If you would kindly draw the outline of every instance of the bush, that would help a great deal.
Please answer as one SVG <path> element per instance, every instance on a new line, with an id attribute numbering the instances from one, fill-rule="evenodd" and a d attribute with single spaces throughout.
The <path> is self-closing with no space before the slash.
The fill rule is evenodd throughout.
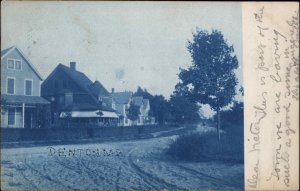
<path id="1" fill-rule="evenodd" d="M 214 130 L 213 132 L 199 133 L 194 133 L 183 135 L 179 137 L 172 143 L 170 145 L 166 153 L 181 160 L 193 162 L 199 162 L 216 160 L 224 162 L 238 163 L 242 163 L 244 158 L 242 157 L 244 156 L 243 137 L 238 136 L 230 134 L 221 134 L 221 145 L 218 144 L 217 134 Z"/>
<path id="2" fill-rule="evenodd" d="M 244 160 L 244 128 L 243 124 L 226 123 L 226 133 L 222 138 L 221 140 L 222 144 L 222 148 L 223 160 L 227 160 L 229 162 L 243 162 Z"/>
<path id="3" fill-rule="evenodd" d="M 218 148 L 218 144 L 216 133 L 212 132 L 207 132 L 209 133 L 202 133 L 204 134 L 196 133 L 190 133 L 192 134 L 183 135 L 179 137 L 172 143 L 167 151 L 167 154 L 174 156 L 179 159 L 189 161 L 204 161 L 209 160 L 213 158 L 217 155 Z"/>

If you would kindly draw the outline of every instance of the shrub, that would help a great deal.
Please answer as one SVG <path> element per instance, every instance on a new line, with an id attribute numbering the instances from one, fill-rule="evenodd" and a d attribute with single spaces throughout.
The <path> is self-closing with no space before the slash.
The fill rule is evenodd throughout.
<path id="1" fill-rule="evenodd" d="M 192 133 L 178 137 L 170 146 L 167 151 L 167 154 L 174 156 L 179 159 L 189 161 L 204 161 L 209 160 L 213 158 L 217 155 L 218 147 L 217 149 L 218 145 L 217 137 L 215 132 L 210 132 L 206 133 L 202 133 L 204 134 L 196 133 Z"/>
<path id="2" fill-rule="evenodd" d="M 200 133 L 193 133 L 185 135 L 180 136 L 173 142 L 172 142 L 167 150 L 167 154 L 168 154 L 178 159 L 186 161 L 195 162 L 199 162 L 216 160 L 225 162 L 238 163 L 242 163 L 244 154 L 243 141 L 243 137 L 238 136 L 230 134 L 223 134 L 221 137 L 221 145 L 218 144 L 217 134 L 214 130 L 210 132 Z"/>
<path id="3" fill-rule="evenodd" d="M 222 150 L 223 160 L 225 160 L 229 162 L 243 162 L 244 160 L 244 129 L 243 125 L 239 125 L 231 124 L 228 123 L 226 129 L 226 135 L 223 136 L 221 141 L 222 143 Z"/>

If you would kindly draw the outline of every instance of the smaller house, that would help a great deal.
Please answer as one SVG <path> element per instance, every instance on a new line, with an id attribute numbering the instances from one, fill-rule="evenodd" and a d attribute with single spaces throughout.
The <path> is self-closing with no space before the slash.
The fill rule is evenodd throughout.
<path id="1" fill-rule="evenodd" d="M 133 104 L 139 107 L 140 109 L 140 113 L 137 121 L 137 125 L 143 125 L 151 122 L 151 118 L 149 117 L 150 105 L 149 100 L 147 99 L 143 99 L 143 97 L 141 96 L 135 96 L 137 97 L 133 97 L 132 100 Z"/>
<path id="2" fill-rule="evenodd" d="M 115 109 L 120 117 L 119 121 L 119 125 L 124 126 L 139 125 L 154 124 L 154 118 L 149 116 L 150 106 L 149 100 L 147 99 L 143 99 L 143 97 L 141 96 L 133 96 L 133 93 L 129 91 L 121 92 L 114 92 L 113 88 L 112 91 L 111 95 L 114 103 Z M 127 111 L 129 108 L 131 103 L 135 104 L 134 105 L 139 107 L 140 115 L 139 113 L 138 119 L 137 121 L 133 121 L 129 119 L 127 115 Z"/>
<path id="3" fill-rule="evenodd" d="M 25 55 L 18 47 L 14 46 L 1 51 L 1 127 L 16 128 L 38 128 L 46 125 L 47 119 L 46 120 L 47 110 L 49 111 L 49 102 L 40 96 L 41 94 L 41 84 L 43 79 L 29 59 Z"/>
<path id="4" fill-rule="evenodd" d="M 132 125 L 132 121 L 128 118 L 126 113 L 128 108 L 129 108 L 132 98 L 133 93 L 129 91 L 121 92 L 114 92 L 114 90 L 113 88 L 111 94 L 115 107 L 115 109 L 119 116 L 119 125 L 122 126 L 128 126 Z"/>

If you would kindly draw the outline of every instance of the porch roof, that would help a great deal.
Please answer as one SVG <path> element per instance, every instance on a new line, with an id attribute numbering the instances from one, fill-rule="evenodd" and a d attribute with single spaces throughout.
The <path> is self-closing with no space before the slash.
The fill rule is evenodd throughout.
<path id="1" fill-rule="evenodd" d="M 9 95 L 3 94 L 2 96 L 1 94 L 1 99 L 4 99 L 6 103 L 20 104 L 24 103 L 25 104 L 51 104 L 47 100 L 39 96 L 32 96 L 16 95 Z"/>
<path id="2" fill-rule="evenodd" d="M 62 112 L 60 114 L 60 118 L 65 118 L 69 115 L 73 118 L 118 118 L 118 116 L 115 112 L 105 111 L 101 111 L 97 110 L 95 111 L 80 111 Z"/>

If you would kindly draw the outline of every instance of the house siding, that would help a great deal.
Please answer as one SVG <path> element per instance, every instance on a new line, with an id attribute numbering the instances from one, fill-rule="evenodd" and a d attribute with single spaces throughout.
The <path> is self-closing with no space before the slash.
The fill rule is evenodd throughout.
<path id="1" fill-rule="evenodd" d="M 76 104 L 85 104 L 87 103 L 94 104 L 94 103 L 91 98 L 91 95 L 85 93 L 73 80 L 73 79 L 68 76 L 64 71 L 60 70 L 56 70 L 42 85 L 42 96 L 48 100 L 49 101 L 51 101 L 51 97 L 54 95 L 55 99 L 59 99 L 59 96 L 63 96 L 64 92 L 68 92 L 73 93 L 73 103 Z M 57 103 L 58 109 L 61 107 L 64 107 L 64 100 L 63 103 Z M 56 79 L 58 83 L 58 88 L 55 88 L 55 84 L 54 86 Z M 63 88 L 63 81 L 67 82 L 67 86 Z"/>
<path id="2" fill-rule="evenodd" d="M 25 101 L 33 100 L 37 97 L 39 97 L 41 92 L 41 87 L 40 89 L 42 79 L 37 72 L 33 67 L 30 62 L 20 51 L 17 47 L 13 47 L 3 55 L 1 50 L 1 97 L 3 96 L 9 98 L 10 102 L 1 104 L 1 127 L 8 128 L 20 128 L 27 127 L 32 128 L 36 127 L 37 122 L 36 113 L 37 107 L 40 105 L 47 104 L 44 99 L 45 103 L 36 102 L 32 101 L 29 103 Z M 21 60 L 21 69 L 8 69 L 8 59 Z M 7 88 L 8 78 L 14 79 L 14 93 L 11 95 L 7 93 Z M 25 90 L 26 84 L 25 85 L 26 80 L 32 81 L 30 95 L 27 95 Z M 14 124 L 8 124 L 8 119 L 9 113 L 13 109 L 14 111 Z M 18 100 L 18 102 L 11 101 L 17 97 L 23 101 Z M 29 99 L 31 95 L 32 97 Z"/>
<path id="3" fill-rule="evenodd" d="M 2 58 L 1 59 L 1 91 L 2 95 L 7 93 L 7 78 L 10 77 L 15 78 L 15 95 L 25 95 L 24 86 L 25 88 L 25 79 L 29 79 L 32 80 L 32 96 L 40 96 L 40 86 L 41 80 L 31 68 L 26 60 L 21 55 L 16 49 L 14 49 L 8 54 Z M 21 70 L 15 70 L 7 69 L 7 60 L 11 58 L 21 60 L 22 62 L 22 66 Z"/>

